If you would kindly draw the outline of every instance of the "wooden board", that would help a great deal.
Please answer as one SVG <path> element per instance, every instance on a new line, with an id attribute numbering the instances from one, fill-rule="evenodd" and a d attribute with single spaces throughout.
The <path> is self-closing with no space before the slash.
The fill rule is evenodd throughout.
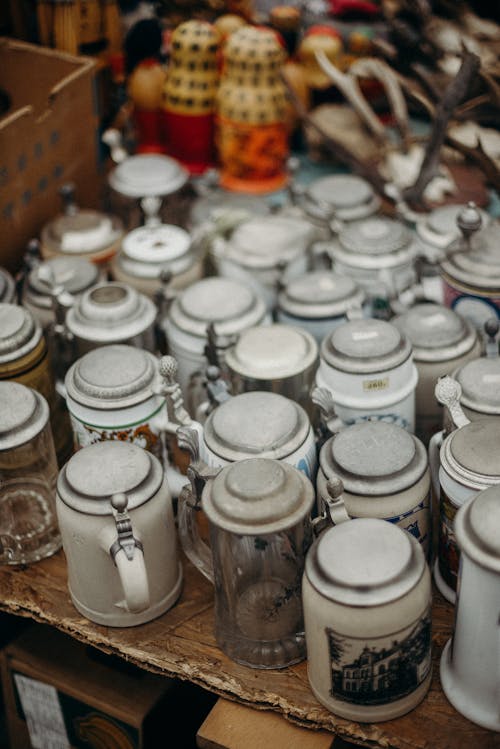
<path id="1" fill-rule="evenodd" d="M 258 670 L 241 666 L 227 658 L 217 647 L 213 632 L 213 591 L 211 586 L 187 560 L 183 558 L 185 577 L 183 591 L 178 603 L 168 612 L 152 622 L 134 628 L 109 628 L 94 624 L 81 616 L 72 605 L 68 592 L 64 552 L 60 552 L 52 557 L 27 568 L 0 566 L 0 610 L 47 623 L 100 650 L 123 658 L 153 672 L 188 680 L 220 696 L 247 704 L 257 709 L 275 710 L 297 724 L 314 729 L 328 730 L 363 746 L 407 749 L 500 749 L 500 734 L 480 728 L 457 713 L 444 696 L 439 682 L 439 658 L 444 645 L 451 635 L 453 623 L 453 609 L 435 589 L 433 611 L 433 676 L 431 688 L 423 702 L 407 715 L 395 720 L 374 724 L 359 724 L 342 719 L 330 713 L 318 703 L 309 688 L 306 662 L 281 670 Z"/>

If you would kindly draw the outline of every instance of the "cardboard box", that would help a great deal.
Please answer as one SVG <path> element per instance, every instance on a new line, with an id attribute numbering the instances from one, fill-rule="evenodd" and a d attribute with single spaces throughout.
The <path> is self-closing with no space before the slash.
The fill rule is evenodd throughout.
<path id="1" fill-rule="evenodd" d="M 58 739 L 61 732 L 61 721 L 68 740 L 53 744 L 78 749 L 109 747 L 115 749 L 153 749 L 159 745 L 154 737 L 165 731 L 165 720 L 175 680 L 155 675 L 131 665 L 121 659 L 107 656 L 74 640 L 55 629 L 44 625 L 32 625 L 0 652 L 0 662 L 7 728 L 11 749 L 30 749 L 38 736 L 43 735 L 43 746 L 51 746 L 47 739 L 51 730 Z"/>
<path id="2" fill-rule="evenodd" d="M 64 182 L 75 182 L 77 202 L 83 207 L 98 207 L 100 198 L 98 186 L 100 166 L 98 97 L 95 92 L 97 63 L 93 58 L 75 56 L 43 47 L 0 37 L 0 86 L 11 98 L 10 110 L 0 119 L 0 264 L 12 272 L 18 271 L 28 240 L 38 236 L 43 225 L 61 211 L 62 205 L 58 190 Z"/>

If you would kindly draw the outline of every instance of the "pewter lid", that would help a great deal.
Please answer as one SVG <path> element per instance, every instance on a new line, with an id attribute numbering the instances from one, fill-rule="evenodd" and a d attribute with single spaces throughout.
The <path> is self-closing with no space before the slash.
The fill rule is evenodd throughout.
<path id="1" fill-rule="evenodd" d="M 13 381 L 0 382 L 0 450 L 10 450 L 28 442 L 41 432 L 49 420 L 49 408 L 47 402 L 43 396 L 33 389 Z"/>
<path id="2" fill-rule="evenodd" d="M 42 244 L 56 252 L 70 255 L 75 253 L 82 254 L 89 254 L 105 249 L 119 240 L 123 233 L 123 224 L 118 217 L 92 210 L 85 210 L 79 209 L 74 212 L 61 214 L 43 227 L 41 234 Z"/>
<path id="3" fill-rule="evenodd" d="M 128 499 L 127 510 L 132 510 L 148 501 L 158 490 L 163 480 L 163 470 L 159 460 L 149 452 L 131 443 L 110 440 L 93 444 L 83 448 L 74 454 L 59 472 L 57 487 L 58 494 L 64 503 L 78 512 L 94 515 L 112 515 L 111 497 L 115 494 L 124 493 Z"/>
<path id="4" fill-rule="evenodd" d="M 81 257 L 59 256 L 47 260 L 34 267 L 31 271 L 28 278 L 28 286 L 25 293 L 30 302 L 45 308 L 50 308 L 52 304 L 51 287 L 45 279 L 45 274 L 48 269 L 55 286 L 62 286 L 64 290 L 73 295 L 78 295 L 98 282 L 99 271 L 96 265 Z"/>
<path id="5" fill-rule="evenodd" d="M 271 209 L 269 204 L 264 197 L 242 193 L 232 193 L 221 189 L 217 189 L 194 200 L 190 212 L 190 223 L 194 226 L 198 226 L 208 221 L 215 221 L 222 216 L 234 214 L 241 215 L 250 218 L 257 215 L 260 216 L 268 215 Z"/>
<path id="6" fill-rule="evenodd" d="M 318 344 L 311 334 L 304 330 L 290 325 L 277 323 L 245 329 L 240 335 L 236 343 L 227 350 L 225 360 L 227 367 L 234 372 L 239 374 L 243 377 L 259 380 L 271 380 L 294 376 L 310 368 L 316 361 L 318 357 Z"/>
<path id="7" fill-rule="evenodd" d="M 365 294 L 350 277 L 323 270 L 306 273 L 290 280 L 279 294 L 278 299 L 278 307 L 288 314 L 301 318 L 309 319 L 332 318 L 344 315 L 350 309 L 361 306 L 365 300 Z"/>
<path id="8" fill-rule="evenodd" d="M 258 269 L 275 268 L 280 262 L 288 263 L 305 252 L 314 234 L 314 229 L 310 223 L 295 217 L 288 216 L 271 215 L 253 218 L 241 223 L 234 231 L 225 246 L 224 255 L 239 264 L 251 269 Z"/>
<path id="9" fill-rule="evenodd" d="M 0 267 L 0 303 L 13 303 L 15 300 L 15 285 L 14 280 L 10 273 L 5 269 Z"/>
<path id="10" fill-rule="evenodd" d="M 20 358 L 34 349 L 42 337 L 41 327 L 29 310 L 21 306 L 13 304 L 0 303 L 0 365 Z"/>
<path id="11" fill-rule="evenodd" d="M 410 247 L 410 235 L 408 229 L 401 223 L 395 220 L 379 216 L 348 224 L 339 232 L 339 242 L 343 249 L 353 253 L 379 257 L 393 253 L 397 253 Z"/>
<path id="12" fill-rule="evenodd" d="M 277 459 L 285 458 L 294 452 L 304 443 L 311 429 L 309 419 L 304 409 L 294 401 L 276 393 L 264 391 L 253 391 L 235 396 L 220 404 L 208 417 L 204 425 L 204 440 L 209 449 L 224 460 L 235 461 L 254 456 Z"/>
<path id="13" fill-rule="evenodd" d="M 413 357 L 415 361 L 431 362 L 448 360 L 464 355 L 472 349 L 478 338 L 475 328 L 467 321 L 451 309 L 438 304 L 430 303 L 421 303 L 412 307 L 406 312 L 391 319 L 391 323 L 400 329 L 409 339 L 413 348 Z"/>
<path id="14" fill-rule="evenodd" d="M 440 264 L 444 273 L 464 284 L 468 287 L 472 286 L 497 293 L 500 288 L 500 223 L 496 221 L 491 223 L 471 238 L 472 251 L 459 251 L 452 254 Z"/>
<path id="15" fill-rule="evenodd" d="M 440 450 L 440 458 L 443 469 L 454 479 L 470 488 L 479 490 L 500 482 L 500 455 L 499 451 L 500 439 L 500 421 L 494 420 L 478 420 L 465 425 L 451 432 L 444 441 Z"/>
<path id="16" fill-rule="evenodd" d="M 372 496 L 390 495 L 403 491 L 414 485 L 424 474 L 428 465 L 427 452 L 420 440 L 397 425 L 380 421 L 366 421 L 346 427 L 330 438 L 321 449 L 319 459 L 321 467 L 326 477 L 330 478 L 334 475 L 341 478 L 346 490 L 353 494 Z"/>
<path id="17" fill-rule="evenodd" d="M 321 357 L 331 366 L 339 370 L 351 373 L 362 374 L 383 371 L 395 368 L 411 356 L 412 348 L 409 340 L 397 327 L 386 321 L 374 319 L 361 319 L 349 321 L 339 326 L 324 338 L 321 344 Z"/>
<path id="18" fill-rule="evenodd" d="M 214 323 L 216 335 L 229 335 L 237 333 L 246 328 L 259 324 L 266 315 L 266 307 L 264 302 L 249 286 L 238 280 L 221 277 L 206 277 L 192 284 L 181 292 L 171 305 L 168 316 L 172 324 L 184 331 L 201 338 L 206 338 L 206 331 L 208 323 Z"/>
<path id="19" fill-rule="evenodd" d="M 71 333 L 82 339 L 94 341 L 100 343 L 110 343 L 127 340 L 145 331 L 153 324 L 157 314 L 157 309 L 153 302 L 147 297 L 126 284 L 117 282 L 104 282 L 93 286 L 83 294 L 75 305 L 68 310 L 66 317 L 66 324 Z"/>
<path id="20" fill-rule="evenodd" d="M 178 226 L 166 224 L 139 227 L 127 234 L 122 243 L 122 249 L 118 256 L 118 262 L 130 275 L 147 278 L 157 278 L 162 270 L 169 269 L 174 275 L 180 273 L 187 269 L 193 262 L 192 252 L 190 254 L 191 238 L 187 231 Z"/>
<path id="21" fill-rule="evenodd" d="M 153 396 L 153 386 L 156 381 L 158 372 L 158 361 L 152 354 L 139 348 L 127 345 L 108 345 L 91 351 L 85 354 L 70 367 L 65 377 L 65 387 L 68 396 L 82 405 L 100 410 L 106 410 L 129 407 L 142 402 Z"/>
<path id="22" fill-rule="evenodd" d="M 118 192 L 128 197 L 137 198 L 149 196 L 166 196 L 181 188 L 188 181 L 189 173 L 176 159 L 165 155 L 155 154 L 138 154 L 129 157 L 115 167 L 110 173 L 108 178 L 110 186 Z"/>
<path id="23" fill-rule="evenodd" d="M 419 219 L 416 224 L 416 232 L 420 239 L 429 244 L 440 249 L 444 249 L 460 236 L 460 231 L 457 225 L 457 219 L 458 215 L 464 208 L 463 204 L 445 205 L 434 209 L 428 214 Z M 490 216 L 485 212 L 478 209 L 484 225 L 489 221 Z"/>
<path id="24" fill-rule="evenodd" d="M 481 357 L 466 363 L 452 374 L 462 387 L 461 404 L 467 408 L 485 414 L 500 414 L 500 358 Z"/>
<path id="25" fill-rule="evenodd" d="M 493 486 L 480 492 L 472 499 L 464 504 L 457 513 L 454 523 L 454 529 L 457 541 L 462 552 L 468 555 L 479 565 L 496 573 L 500 573 L 500 486 Z"/>
<path id="26" fill-rule="evenodd" d="M 336 217 L 342 220 L 353 220 L 363 218 L 376 212 L 380 206 L 380 200 L 369 183 L 358 175 L 344 174 L 335 174 L 321 177 L 312 181 L 307 190 L 307 194 L 311 200 L 321 205 L 325 203 L 334 211 Z M 310 214 L 324 216 L 324 210 L 320 208 L 315 212 L 314 205 L 307 209 Z"/>
<path id="27" fill-rule="evenodd" d="M 411 591 L 421 579 L 426 567 L 425 557 L 419 542 L 406 531 L 395 525 L 384 520 L 373 518 L 356 518 L 330 528 L 322 533 L 306 555 L 305 572 L 310 582 L 318 592 L 329 599 L 346 605 L 363 607 L 387 604 L 400 598 Z"/>
<path id="28" fill-rule="evenodd" d="M 303 520 L 310 511 L 314 500 L 314 492 L 311 482 L 299 471 L 291 465 L 274 460 L 259 458 L 251 458 L 227 465 L 214 479 L 205 486 L 202 496 L 202 507 L 211 523 L 227 531 L 241 535 L 267 534 L 280 532 L 292 527 Z"/>

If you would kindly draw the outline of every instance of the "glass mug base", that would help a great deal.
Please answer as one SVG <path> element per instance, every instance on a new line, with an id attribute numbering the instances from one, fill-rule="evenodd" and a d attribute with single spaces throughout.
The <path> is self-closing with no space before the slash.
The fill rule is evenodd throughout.
<path id="1" fill-rule="evenodd" d="M 20 479 L 14 479 L 0 484 L 0 564 L 18 565 L 32 563 L 51 556 L 61 548 L 61 539 L 54 509 L 54 495 L 43 481 Z"/>

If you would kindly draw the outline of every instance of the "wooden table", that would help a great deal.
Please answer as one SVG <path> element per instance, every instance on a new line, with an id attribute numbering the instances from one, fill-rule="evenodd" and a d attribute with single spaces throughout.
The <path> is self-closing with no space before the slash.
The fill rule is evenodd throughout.
<path id="1" fill-rule="evenodd" d="M 241 666 L 227 658 L 217 647 L 213 633 L 213 589 L 195 568 L 183 557 L 185 578 L 183 592 L 177 604 L 167 613 L 152 622 L 134 628 L 109 628 L 91 623 L 77 612 L 68 597 L 65 554 L 61 551 L 52 557 L 27 568 L 0 566 L 0 610 L 51 625 L 81 641 L 107 653 L 117 655 L 149 671 L 190 681 L 221 696 L 247 704 L 257 709 L 273 709 L 296 723 L 314 729 L 326 729 L 363 746 L 408 749 L 500 749 L 500 734 L 480 728 L 457 713 L 444 696 L 439 682 L 439 659 L 442 649 L 452 632 L 453 610 L 435 589 L 433 612 L 433 642 L 434 670 L 431 688 L 423 702 L 409 714 L 398 719 L 378 724 L 359 724 L 342 719 L 330 713 L 317 702 L 309 688 L 305 662 L 283 670 L 257 670 Z"/>

